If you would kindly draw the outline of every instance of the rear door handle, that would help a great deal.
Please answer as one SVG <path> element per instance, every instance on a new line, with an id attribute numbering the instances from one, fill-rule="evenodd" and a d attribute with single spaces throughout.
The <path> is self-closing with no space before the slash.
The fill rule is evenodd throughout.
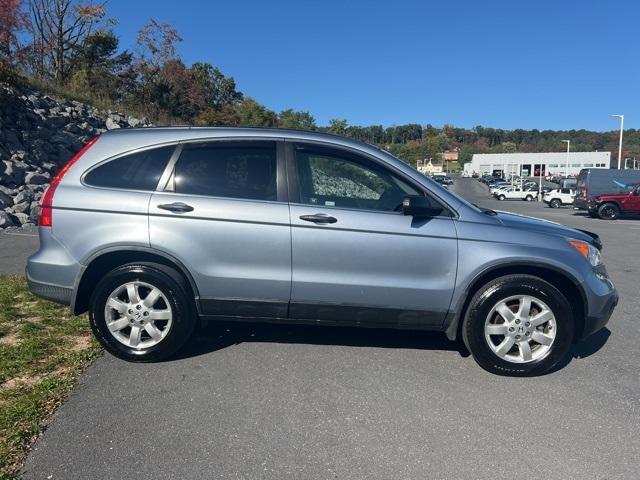
<path id="1" fill-rule="evenodd" d="M 181 202 L 175 202 L 170 204 L 164 204 L 158 205 L 158 208 L 169 211 L 177 213 L 184 213 L 189 212 L 195 209 L 191 206 Z"/>
<path id="2" fill-rule="evenodd" d="M 337 222 L 337 218 L 324 214 L 315 214 L 313 215 L 303 215 L 299 217 L 302 220 L 319 224 L 332 224 Z"/>

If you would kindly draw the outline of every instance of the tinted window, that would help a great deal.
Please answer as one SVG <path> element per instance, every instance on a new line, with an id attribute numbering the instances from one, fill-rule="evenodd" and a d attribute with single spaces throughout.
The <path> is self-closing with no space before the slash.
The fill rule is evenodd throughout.
<path id="1" fill-rule="evenodd" d="M 198 144 L 186 145 L 176 165 L 174 180 L 174 192 L 179 193 L 260 200 L 277 200 L 276 177 L 276 148 L 274 142 L 251 142 L 246 144 L 232 143 Z"/>
<path id="2" fill-rule="evenodd" d="M 417 190 L 385 169 L 370 161 L 347 153 L 297 148 L 296 156 L 301 202 L 306 204 L 385 211 L 400 211 L 404 197 L 421 194 Z"/>
<path id="3" fill-rule="evenodd" d="M 167 163 L 171 155 L 175 150 L 175 146 L 170 146 L 147 150 L 124 156 L 106 163 L 90 171 L 84 178 L 85 183 L 94 186 L 116 188 L 152 191 L 156 188 Z"/>

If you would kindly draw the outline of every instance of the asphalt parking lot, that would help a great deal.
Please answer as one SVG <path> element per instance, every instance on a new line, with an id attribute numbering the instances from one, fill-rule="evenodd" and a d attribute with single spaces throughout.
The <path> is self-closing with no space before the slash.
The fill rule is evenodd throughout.
<path id="1" fill-rule="evenodd" d="M 640 353 L 638 348 L 640 299 L 640 220 L 623 220 L 612 222 L 590 219 L 569 208 L 553 210 L 536 203 L 491 200 L 475 179 L 458 179 L 452 188 L 482 206 L 541 217 L 598 233 L 604 241 L 604 259 L 622 298 L 608 327 L 577 346 L 563 367 L 547 376 L 524 379 L 498 377 L 482 371 L 465 352 L 439 334 L 310 327 L 228 324 L 207 328 L 177 359 L 155 364 L 129 364 L 104 354 L 83 374 L 79 387 L 56 413 L 48 429 L 37 442 L 23 469 L 25 479 L 156 479 L 203 478 L 284 479 L 456 478 L 637 479 L 640 460 Z M 1 272 L 21 272 L 25 255 L 34 249 L 38 239 L 0 233 Z"/>

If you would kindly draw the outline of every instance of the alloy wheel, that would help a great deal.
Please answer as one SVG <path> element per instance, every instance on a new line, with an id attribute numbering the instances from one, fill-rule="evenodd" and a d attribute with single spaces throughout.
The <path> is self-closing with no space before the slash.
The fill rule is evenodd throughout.
<path id="1" fill-rule="evenodd" d="M 514 363 L 527 363 L 541 360 L 548 355 L 556 337 L 556 319 L 551 309 L 542 301 L 534 296 L 526 295 L 508 297 L 498 302 L 491 310 L 486 319 L 484 328 L 485 340 L 494 354 L 506 361 Z"/>
<path id="2" fill-rule="evenodd" d="M 163 340 L 169 332 L 172 324 L 173 316 L 170 303 L 160 289 L 148 283 L 139 281 L 132 281 L 119 286 L 110 294 L 105 305 L 104 316 L 108 330 L 119 342 L 129 347 L 140 349 L 144 349 L 155 346 Z"/>
<path id="3" fill-rule="evenodd" d="M 608 205 L 606 205 L 601 208 L 600 213 L 603 218 L 608 219 L 615 219 L 617 216 L 617 212 L 615 207 Z"/>

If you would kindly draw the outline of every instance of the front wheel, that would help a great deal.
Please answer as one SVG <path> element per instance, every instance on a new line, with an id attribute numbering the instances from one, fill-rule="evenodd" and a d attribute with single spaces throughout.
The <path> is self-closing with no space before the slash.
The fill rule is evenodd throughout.
<path id="1" fill-rule="evenodd" d="M 618 206 L 614 203 L 603 203 L 598 209 L 598 214 L 599 218 L 606 220 L 614 220 L 618 218 L 620 214 L 620 210 Z"/>
<path id="2" fill-rule="evenodd" d="M 95 290 L 90 301 L 89 317 L 91 327 L 96 337 L 106 350 L 115 356 L 125 360 L 139 362 L 157 361 L 168 357 L 177 351 L 188 340 L 196 324 L 196 318 L 187 291 L 186 285 L 179 273 L 167 267 L 150 263 L 146 264 L 130 264 L 119 267 L 106 274 Z"/>
<path id="3" fill-rule="evenodd" d="M 525 199 L 528 203 L 529 202 L 533 201 L 533 196 L 529 195 L 527 195 Z"/>
<path id="4" fill-rule="evenodd" d="M 506 197 L 503 195 L 499 195 L 498 198 L 498 200 L 503 201 L 504 201 Z"/>
<path id="5" fill-rule="evenodd" d="M 508 275 L 491 281 L 477 292 L 471 300 L 462 328 L 462 334 L 464 342 L 478 364 L 487 371 L 501 375 L 520 376 L 528 376 L 544 374 L 557 365 L 568 353 L 574 333 L 574 320 L 571 307 L 566 298 L 556 287 L 537 277 L 528 275 Z"/>
<path id="6" fill-rule="evenodd" d="M 561 201 L 557 199 L 554 199 L 550 201 L 549 206 L 552 208 L 559 208 L 561 205 Z"/>

